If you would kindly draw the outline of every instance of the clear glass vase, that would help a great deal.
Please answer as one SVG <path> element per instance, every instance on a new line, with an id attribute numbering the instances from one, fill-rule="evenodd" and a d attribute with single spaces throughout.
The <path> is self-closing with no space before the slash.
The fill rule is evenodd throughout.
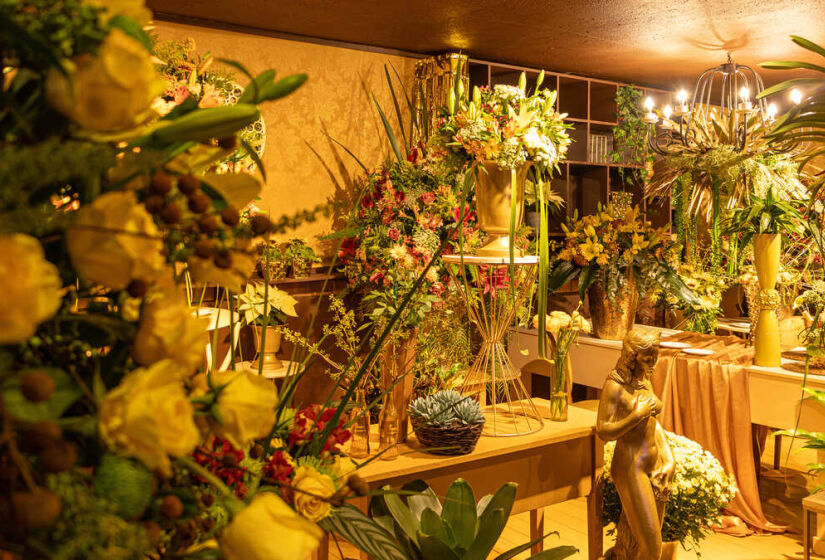
<path id="1" fill-rule="evenodd" d="M 569 396 L 571 377 L 572 379 L 569 355 L 565 353 L 564 355 L 554 357 L 554 364 L 550 381 L 550 392 L 549 399 L 550 405 L 549 420 L 554 421 L 566 421 L 568 417 Z"/>

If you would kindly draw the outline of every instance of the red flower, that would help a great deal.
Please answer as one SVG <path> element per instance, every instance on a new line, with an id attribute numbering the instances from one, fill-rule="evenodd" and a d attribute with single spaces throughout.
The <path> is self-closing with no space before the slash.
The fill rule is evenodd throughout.
<path id="1" fill-rule="evenodd" d="M 416 147 L 412 147 L 409 152 L 407 157 L 407 161 L 408 161 L 415 164 L 418 160 L 421 154 L 420 153 L 419 149 Z"/>
<path id="2" fill-rule="evenodd" d="M 288 462 L 286 455 L 283 450 L 278 450 L 273 453 L 264 466 L 264 473 L 267 477 L 283 483 L 288 483 L 294 471 L 294 467 Z"/>
<path id="3" fill-rule="evenodd" d="M 344 263 L 351 258 L 355 256 L 358 244 L 356 238 L 351 237 L 346 239 L 341 243 L 338 255 L 338 259 Z"/>
<path id="4" fill-rule="evenodd" d="M 395 228 L 391 228 L 388 232 L 388 237 L 394 241 L 397 241 L 400 237 L 400 232 L 399 230 Z"/>
<path id="5" fill-rule="evenodd" d="M 248 489 L 242 481 L 247 469 L 239 465 L 246 455 L 243 451 L 234 448 L 228 441 L 213 437 L 210 450 L 203 447 L 196 448 L 192 455 L 195 460 L 227 484 L 240 498 L 244 498 Z M 203 483 L 208 483 L 202 477 L 195 475 L 196 479 Z"/>
<path id="6" fill-rule="evenodd" d="M 310 441 L 321 434 L 336 412 L 334 408 L 325 408 L 319 416 L 318 412 L 322 408 L 318 405 L 312 405 L 300 411 L 296 415 L 288 438 L 289 446 L 293 446 Z M 339 419 L 338 425 L 331 430 L 322 448 L 322 453 L 330 451 L 349 440 L 351 436 L 350 431 L 344 428 L 344 419 Z"/>
<path id="7" fill-rule="evenodd" d="M 420 200 L 425 204 L 428 205 L 432 203 L 435 199 L 436 196 L 434 192 L 429 191 L 424 193 L 420 196 Z"/>
<path id="8" fill-rule="evenodd" d="M 374 205 L 373 197 L 368 194 L 362 198 L 361 202 L 361 206 L 368 209 L 373 207 Z"/>
<path id="9" fill-rule="evenodd" d="M 471 211 L 470 206 L 465 204 L 464 214 L 464 218 L 463 223 L 467 224 L 466 223 L 475 218 L 475 212 Z M 454 221 L 458 222 L 460 218 L 461 211 L 459 207 L 455 207 L 453 210 Z"/>
<path id="10" fill-rule="evenodd" d="M 445 291 L 445 289 L 444 285 L 440 282 L 435 282 L 430 288 L 430 293 L 434 295 L 439 296 Z"/>

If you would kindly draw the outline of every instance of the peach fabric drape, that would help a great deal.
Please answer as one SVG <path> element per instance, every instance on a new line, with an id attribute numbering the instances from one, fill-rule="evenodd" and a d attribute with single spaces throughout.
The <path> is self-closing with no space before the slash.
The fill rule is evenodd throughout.
<path id="1" fill-rule="evenodd" d="M 758 531 L 780 532 L 785 529 L 767 521 L 762 509 L 757 482 L 757 464 L 754 459 L 750 418 L 749 383 L 746 367 L 752 363 L 753 349 L 747 347 L 744 340 L 733 336 L 726 337 L 679 333 L 666 340 L 685 342 L 696 348 L 704 348 L 715 351 L 714 355 L 702 356 L 684 354 L 679 350 L 662 349 L 652 380 L 654 390 L 663 402 L 663 410 L 659 420 L 665 429 L 697 441 L 720 461 L 726 471 L 735 476 L 739 491 L 727 510 L 740 518 L 752 529 Z"/>

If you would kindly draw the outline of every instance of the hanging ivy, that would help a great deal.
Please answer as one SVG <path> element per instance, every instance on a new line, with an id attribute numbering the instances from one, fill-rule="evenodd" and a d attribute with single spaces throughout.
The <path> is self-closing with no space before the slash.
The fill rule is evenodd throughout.
<path id="1" fill-rule="evenodd" d="M 615 100 L 617 108 L 617 124 L 613 129 L 614 144 L 610 156 L 612 162 L 626 165 L 618 168 L 623 181 L 627 186 L 636 183 L 646 183 L 648 176 L 648 170 L 645 165 L 654 159 L 648 147 L 648 126 L 643 120 L 644 113 L 641 102 L 642 91 L 631 85 L 618 87 Z"/>

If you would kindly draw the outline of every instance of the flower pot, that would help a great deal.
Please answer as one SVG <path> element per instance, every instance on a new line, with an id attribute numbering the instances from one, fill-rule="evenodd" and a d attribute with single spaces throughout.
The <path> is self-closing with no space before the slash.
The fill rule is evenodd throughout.
<path id="1" fill-rule="evenodd" d="M 262 335 L 264 327 L 254 326 L 256 351 L 259 353 L 255 360 L 262 359 L 264 368 L 277 369 L 282 367 L 282 363 L 276 355 L 280 348 L 282 335 L 280 326 L 270 326 L 266 327 L 266 335 L 263 342 L 263 349 L 261 346 Z"/>
<path id="2" fill-rule="evenodd" d="M 635 276 L 632 269 L 628 269 L 625 280 L 616 292 L 608 294 L 604 278 L 599 276 L 588 288 L 588 296 L 593 332 L 597 338 L 611 340 L 622 340 L 628 331 L 633 327 L 639 296 Z"/>
<path id="3" fill-rule="evenodd" d="M 478 225 L 487 235 L 487 243 L 475 252 L 481 256 L 509 257 L 511 198 L 516 197 L 515 229 L 519 228 L 522 223 L 524 211 L 524 192 L 527 174 L 532 164 L 528 161 L 515 170 L 515 183 L 511 185 L 511 171 L 507 169 L 500 169 L 495 161 L 485 161 L 477 171 L 475 191 Z M 515 256 L 523 256 L 523 251 L 516 249 Z"/>
<path id="4" fill-rule="evenodd" d="M 399 442 L 406 441 L 408 429 L 408 414 L 407 409 L 412 397 L 414 377 L 411 372 L 415 359 L 417 331 L 412 329 L 406 340 L 401 340 L 385 345 L 380 357 L 381 377 L 381 385 L 382 391 L 387 391 L 385 399 L 391 399 L 396 412 L 398 425 L 397 436 Z"/>
<path id="5" fill-rule="evenodd" d="M 756 301 L 758 308 L 758 316 L 756 326 L 754 330 L 754 343 L 755 347 L 754 364 L 758 366 L 777 367 L 781 365 L 781 351 L 779 323 L 776 311 L 780 302 L 779 295 L 775 288 L 780 263 L 781 245 L 781 236 L 777 234 L 756 234 L 754 238 L 754 262 L 758 278 L 760 291 Z"/>
<path id="6" fill-rule="evenodd" d="M 271 261 L 267 264 L 265 261 L 258 261 L 258 267 L 262 278 L 268 279 L 270 283 L 286 278 L 287 269 L 285 261 Z M 267 268 L 268 270 L 268 276 L 267 273 Z"/>

